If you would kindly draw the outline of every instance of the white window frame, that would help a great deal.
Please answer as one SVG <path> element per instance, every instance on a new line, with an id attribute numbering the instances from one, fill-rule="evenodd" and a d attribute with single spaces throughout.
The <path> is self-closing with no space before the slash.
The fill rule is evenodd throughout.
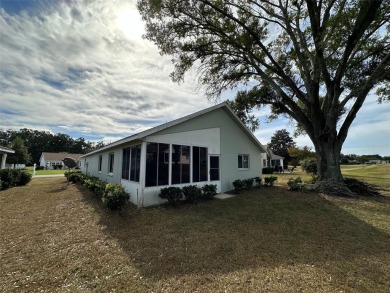
<path id="1" fill-rule="evenodd" d="M 113 175 L 114 167 L 115 154 L 116 153 L 113 152 L 109 153 L 108 158 L 108 175 Z M 112 166 L 112 171 L 111 169 Z M 111 163 L 112 161 L 112 165 Z"/>
<path id="2" fill-rule="evenodd" d="M 238 158 L 242 157 L 241 158 L 242 162 L 242 166 L 244 167 L 240 168 L 239 165 L 238 166 L 238 170 L 249 170 L 250 168 L 250 158 L 249 154 L 238 154 Z M 245 167 L 244 166 L 244 157 L 247 157 L 247 165 L 249 166 Z"/>
<path id="3" fill-rule="evenodd" d="M 103 157 L 104 156 L 100 155 L 98 157 L 98 173 L 101 173 L 102 169 L 102 165 Z"/>

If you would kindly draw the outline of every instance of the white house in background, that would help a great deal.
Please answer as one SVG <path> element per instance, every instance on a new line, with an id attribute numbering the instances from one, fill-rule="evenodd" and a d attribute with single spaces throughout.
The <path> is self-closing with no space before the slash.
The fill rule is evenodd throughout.
<path id="1" fill-rule="evenodd" d="M 5 168 L 6 160 L 8 154 L 12 154 L 16 152 L 15 151 L 11 149 L 6 147 L 0 146 L 0 169 L 4 169 Z"/>
<path id="2" fill-rule="evenodd" d="M 233 189 L 232 182 L 237 179 L 245 179 L 262 176 L 262 154 L 267 151 L 233 112 L 225 102 L 212 107 L 122 139 L 83 156 L 81 168 L 85 174 L 98 177 L 105 182 L 122 184 L 131 195 L 130 201 L 139 206 L 146 206 L 158 204 L 164 202 L 158 196 L 161 188 L 169 186 L 181 187 L 192 184 L 200 186 L 207 184 L 217 184 L 217 192 L 224 192 Z"/>
<path id="3" fill-rule="evenodd" d="M 56 168 L 53 166 L 62 166 L 59 168 L 63 168 L 64 165 L 62 160 L 65 158 L 69 157 L 73 158 L 76 162 L 80 162 L 80 157 L 84 154 L 75 154 L 63 152 L 59 153 L 42 152 L 39 162 L 41 167 L 42 166 L 48 169 L 52 169 Z M 60 167 L 55 167 L 58 168 Z"/>
<path id="4" fill-rule="evenodd" d="M 284 157 L 282 157 L 273 153 L 271 149 L 267 146 L 266 148 L 265 146 L 267 152 L 263 154 L 262 153 L 263 166 L 266 167 L 284 166 Z"/>

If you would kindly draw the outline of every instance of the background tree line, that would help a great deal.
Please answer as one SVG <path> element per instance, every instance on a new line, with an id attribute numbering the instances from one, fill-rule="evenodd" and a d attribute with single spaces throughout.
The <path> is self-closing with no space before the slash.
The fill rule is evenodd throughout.
<path id="1" fill-rule="evenodd" d="M 7 163 L 15 164 L 20 163 L 29 164 L 38 163 L 42 152 L 62 152 L 84 154 L 92 151 L 105 145 L 102 141 L 96 142 L 91 142 L 86 140 L 82 137 L 75 139 L 66 134 L 60 133 L 54 134 L 47 131 L 41 131 L 24 128 L 17 131 L 13 130 L 6 130 L 0 129 L 0 145 L 14 149 L 16 154 L 9 155 L 7 158 Z"/>

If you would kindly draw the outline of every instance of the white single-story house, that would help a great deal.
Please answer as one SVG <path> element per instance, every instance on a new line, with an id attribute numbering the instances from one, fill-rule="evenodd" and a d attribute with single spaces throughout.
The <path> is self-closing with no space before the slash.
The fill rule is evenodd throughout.
<path id="1" fill-rule="evenodd" d="M 182 187 L 191 184 L 201 186 L 208 184 L 216 184 L 218 193 L 233 190 L 232 182 L 238 179 L 246 179 L 262 176 L 262 153 L 266 152 L 263 146 L 234 113 L 225 102 L 217 105 L 122 139 L 82 156 L 81 171 L 90 176 L 96 176 L 102 181 L 121 184 L 131 194 L 130 201 L 138 206 L 149 206 L 165 202 L 159 198 L 160 188 L 170 186 Z"/>
<path id="2" fill-rule="evenodd" d="M 69 157 L 73 158 L 76 162 L 76 163 L 80 161 L 80 157 L 84 154 L 75 154 L 63 152 L 59 153 L 42 152 L 39 162 L 41 167 L 42 166 L 48 169 L 54 169 L 56 165 L 57 167 L 55 168 L 60 168 L 62 169 L 64 165 L 63 160 L 65 158 Z"/>
<path id="3" fill-rule="evenodd" d="M 14 154 L 15 152 L 15 151 L 11 149 L 6 147 L 0 146 L 0 169 L 4 169 L 6 164 L 6 159 L 8 154 Z"/>
<path id="4" fill-rule="evenodd" d="M 262 154 L 263 166 L 266 167 L 284 166 L 284 157 L 282 157 L 273 153 L 271 149 L 267 146 L 266 149 L 266 153 Z"/>

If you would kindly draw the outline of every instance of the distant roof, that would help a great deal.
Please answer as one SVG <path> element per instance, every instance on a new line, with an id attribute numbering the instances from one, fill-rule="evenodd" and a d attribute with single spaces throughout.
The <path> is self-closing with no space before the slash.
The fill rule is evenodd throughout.
<path id="1" fill-rule="evenodd" d="M 264 152 L 266 152 L 265 148 L 257 139 L 253 134 L 238 117 L 229 106 L 226 102 L 224 102 L 205 109 L 183 117 L 177 119 L 141 132 L 124 138 L 103 147 L 99 149 L 84 155 L 82 157 L 88 156 L 122 144 L 134 141 L 141 140 L 146 137 L 168 128 L 172 127 L 179 124 L 197 117 L 215 110 L 221 108 L 225 109 L 229 115 L 240 127 L 248 136 L 255 145 Z"/>
<path id="2" fill-rule="evenodd" d="M 284 159 L 284 157 L 274 154 L 270 147 L 267 145 L 266 147 L 268 156 L 273 160 L 277 160 Z"/>
<path id="3" fill-rule="evenodd" d="M 8 153 L 6 154 L 11 153 L 9 154 L 15 153 L 15 151 L 7 147 L 1 146 L 0 147 L 0 152 L 3 153 Z"/>
<path id="4" fill-rule="evenodd" d="M 79 161 L 81 156 L 84 154 L 76 154 L 63 152 L 61 153 L 57 153 L 43 152 L 42 154 L 47 162 L 48 161 L 61 161 L 65 158 L 70 157 L 77 161 Z"/>

